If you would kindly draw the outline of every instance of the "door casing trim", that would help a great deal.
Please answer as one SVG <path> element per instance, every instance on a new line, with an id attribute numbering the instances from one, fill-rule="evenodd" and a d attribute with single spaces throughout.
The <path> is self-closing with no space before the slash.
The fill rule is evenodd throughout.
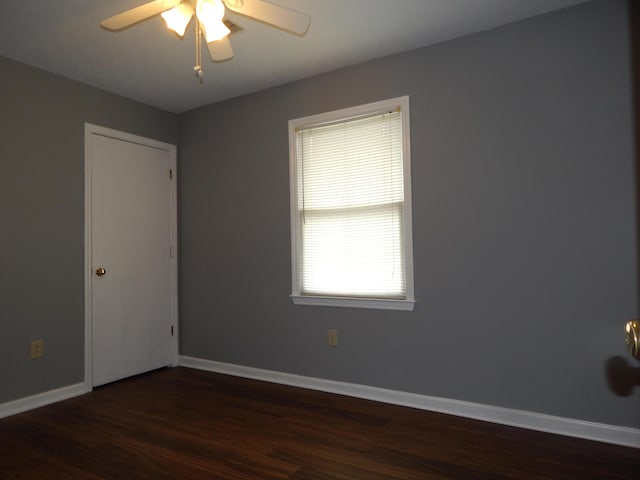
<path id="1" fill-rule="evenodd" d="M 177 150 L 175 145 L 85 122 L 85 143 L 84 166 L 85 178 L 84 209 L 85 213 L 84 242 L 84 267 L 85 271 L 84 284 L 84 301 L 85 325 L 84 340 L 85 345 L 84 354 L 84 383 L 86 391 L 91 391 L 93 387 L 92 370 L 93 359 L 92 344 L 92 285 L 93 279 L 92 256 L 92 174 L 91 141 L 92 135 L 97 135 L 138 144 L 167 151 L 169 155 L 169 163 L 172 173 L 170 181 L 170 238 L 172 254 L 170 258 L 170 314 L 173 331 L 170 347 L 170 366 L 177 366 L 179 361 L 178 354 L 178 337 L 179 333 L 178 316 L 178 255 L 177 232 Z"/>

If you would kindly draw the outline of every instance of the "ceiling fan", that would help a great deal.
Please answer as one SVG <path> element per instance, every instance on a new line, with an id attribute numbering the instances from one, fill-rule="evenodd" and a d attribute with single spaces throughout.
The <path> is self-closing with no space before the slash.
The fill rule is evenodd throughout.
<path id="1" fill-rule="evenodd" d="M 100 24 L 106 30 L 119 31 L 158 15 L 162 16 L 168 27 L 182 38 L 191 20 L 195 19 L 196 45 L 196 64 L 193 69 L 202 82 L 203 73 L 201 63 L 201 34 L 205 41 L 212 61 L 217 62 L 231 59 L 234 55 L 228 36 L 241 28 L 226 18 L 227 10 L 265 23 L 302 37 L 308 30 L 310 25 L 310 16 L 261 0 L 155 0 L 103 20 Z"/>

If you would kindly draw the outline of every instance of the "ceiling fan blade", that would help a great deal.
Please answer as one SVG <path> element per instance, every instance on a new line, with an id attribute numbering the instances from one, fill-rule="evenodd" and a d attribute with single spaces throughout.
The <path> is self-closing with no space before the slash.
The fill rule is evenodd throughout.
<path id="1" fill-rule="evenodd" d="M 209 52 L 211 59 L 215 62 L 219 62 L 231 59 L 234 55 L 229 38 L 227 37 L 222 38 L 222 39 L 208 43 L 207 44 Z"/>
<path id="2" fill-rule="evenodd" d="M 308 30 L 310 25 L 310 18 L 308 15 L 279 6 L 260 0 L 223 0 L 228 9 L 234 12 L 263 22 L 301 36 L 305 34 Z"/>
<path id="3" fill-rule="evenodd" d="M 182 0 L 155 0 L 113 16 L 106 19 L 100 23 L 101 27 L 111 31 L 118 31 L 124 29 L 170 9 L 182 3 Z"/>

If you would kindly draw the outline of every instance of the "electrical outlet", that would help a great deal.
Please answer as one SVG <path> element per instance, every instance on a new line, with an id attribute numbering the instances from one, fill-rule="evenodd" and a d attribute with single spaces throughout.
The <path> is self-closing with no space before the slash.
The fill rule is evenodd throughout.
<path id="1" fill-rule="evenodd" d="M 32 340 L 30 343 L 30 359 L 35 359 L 43 357 L 43 340 Z"/>
<path id="2" fill-rule="evenodd" d="M 337 329 L 329 329 L 328 332 L 328 345 L 331 346 L 337 346 L 338 342 L 338 336 Z"/>

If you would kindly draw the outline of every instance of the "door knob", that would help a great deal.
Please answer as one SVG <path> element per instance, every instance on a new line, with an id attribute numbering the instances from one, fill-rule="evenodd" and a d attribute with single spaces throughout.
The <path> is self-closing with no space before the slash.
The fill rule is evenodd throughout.
<path id="1" fill-rule="evenodd" d="M 640 360 L 640 320 L 632 320 L 627 323 L 625 327 L 625 341 L 629 350 L 631 354 L 635 359 Z"/>
<path id="2" fill-rule="evenodd" d="M 102 276 L 106 274 L 106 270 L 104 268 L 100 267 L 101 268 L 96 269 L 96 275 L 98 276 Z"/>

